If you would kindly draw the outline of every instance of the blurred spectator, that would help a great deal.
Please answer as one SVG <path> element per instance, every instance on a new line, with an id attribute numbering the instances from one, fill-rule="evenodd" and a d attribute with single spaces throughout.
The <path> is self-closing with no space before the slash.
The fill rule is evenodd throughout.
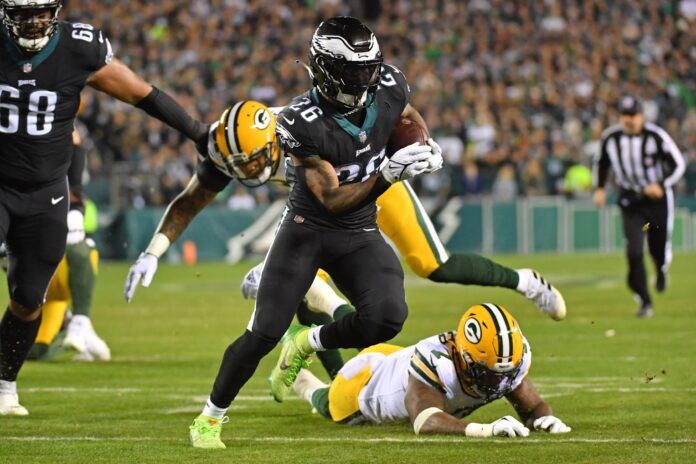
<path id="1" fill-rule="evenodd" d="M 248 189 L 243 186 L 239 185 L 235 190 L 234 194 L 230 196 L 227 202 L 228 208 L 231 210 L 250 210 L 256 208 L 256 200 L 254 196 L 250 193 Z"/>
<path id="2" fill-rule="evenodd" d="M 91 23 L 104 29 L 118 55 L 145 78 L 169 90 L 196 116 L 208 122 L 216 119 L 227 104 L 252 97 L 278 107 L 309 87 L 311 79 L 295 59 L 305 60 L 310 35 L 321 19 L 336 14 L 352 14 L 364 17 L 374 29 L 387 61 L 401 68 L 412 85 L 411 103 L 423 113 L 433 134 L 442 144 L 451 169 L 446 170 L 451 187 L 420 181 L 421 193 L 436 195 L 489 192 L 501 177 L 520 179 L 516 190 L 528 194 L 564 194 L 563 183 L 572 153 L 582 165 L 595 152 L 600 129 L 616 119 L 615 101 L 626 92 L 642 98 L 647 115 L 668 130 L 686 153 L 696 151 L 696 119 L 696 1 L 688 0 L 664 2 L 625 0 L 550 0 L 543 1 L 472 0 L 314 1 L 232 0 L 95 2 L 84 0 L 72 0 L 65 10 L 68 20 Z M 148 186 L 130 197 L 151 203 L 165 201 L 186 176 L 167 168 L 149 171 L 149 158 L 165 152 L 157 167 L 184 155 L 190 177 L 196 156 L 182 137 L 140 113 L 114 101 L 92 95 L 81 117 L 92 134 L 100 162 L 89 162 L 105 176 L 113 172 L 114 162 L 127 165 L 135 177 L 163 176 L 163 181 L 129 180 L 129 185 Z M 474 170 L 468 161 L 475 161 L 478 173 L 470 177 Z M 269 199 L 276 195 L 275 186 L 269 188 Z"/>

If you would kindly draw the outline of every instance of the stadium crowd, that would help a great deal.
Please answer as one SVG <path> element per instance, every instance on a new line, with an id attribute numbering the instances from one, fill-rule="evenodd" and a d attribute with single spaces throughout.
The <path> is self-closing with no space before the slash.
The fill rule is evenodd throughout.
<path id="1" fill-rule="evenodd" d="M 343 13 L 365 18 L 375 31 L 387 61 L 401 68 L 411 83 L 413 105 L 422 112 L 445 152 L 447 168 L 438 175 L 424 176 L 417 186 L 421 194 L 443 197 L 489 193 L 502 200 L 520 195 L 586 195 L 592 182 L 589 169 L 602 129 L 618 121 L 617 100 L 625 93 L 642 98 L 647 119 L 658 122 L 673 136 L 691 162 L 682 188 L 696 195 L 696 33 L 696 1 L 582 0 L 513 1 L 509 0 L 446 1 L 442 0 L 345 1 L 325 0 L 199 0 L 195 2 L 132 0 L 128 2 L 72 0 L 66 10 L 69 20 L 90 22 L 104 29 L 118 56 L 147 79 L 170 91 L 197 117 L 212 122 L 230 102 L 252 98 L 278 107 L 310 86 L 306 70 L 294 60 L 306 60 L 308 39 L 321 18 Z M 91 157 L 91 171 L 106 173 L 117 163 L 138 174 L 129 177 L 130 202 L 159 205 L 167 203 L 187 182 L 196 158 L 193 146 L 155 120 L 111 100 L 89 95 L 82 117 L 99 156 Z M 246 207 L 283 193 L 272 186 L 252 193 L 257 198 L 229 202 Z"/>

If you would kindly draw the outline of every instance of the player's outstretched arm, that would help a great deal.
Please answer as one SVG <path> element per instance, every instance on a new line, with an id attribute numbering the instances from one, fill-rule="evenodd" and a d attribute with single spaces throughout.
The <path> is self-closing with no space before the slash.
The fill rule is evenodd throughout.
<path id="1" fill-rule="evenodd" d="M 153 86 L 132 71 L 128 66 L 114 57 L 110 62 L 95 73 L 88 80 L 86 84 L 122 101 L 135 106 L 182 133 L 195 142 L 200 151 L 204 152 L 207 142 L 207 125 L 192 118 L 183 107 L 165 92 Z"/>
<path id="2" fill-rule="evenodd" d="M 405 398 L 405 405 L 416 434 L 455 434 L 476 437 L 506 436 L 510 437 L 521 436 L 526 437 L 530 433 L 526 427 L 511 416 L 506 416 L 490 424 L 484 424 L 462 421 L 444 411 L 445 405 L 445 398 L 442 393 L 418 380 L 410 375 Z"/>
<path id="3" fill-rule="evenodd" d="M 516 389 L 509 393 L 506 397 L 516 411 L 523 423 L 531 429 L 553 433 L 566 433 L 571 431 L 571 428 L 564 424 L 561 420 L 554 416 L 551 408 L 540 396 L 531 382 L 526 377 Z"/>
<path id="4" fill-rule="evenodd" d="M 147 249 L 142 253 L 130 269 L 125 283 L 124 294 L 126 300 L 130 302 L 137 288 L 138 283 L 142 282 L 142 287 L 148 287 L 155 275 L 158 265 L 158 259 L 181 234 L 196 215 L 202 210 L 214 199 L 218 192 L 205 188 L 199 181 L 195 174 L 187 186 L 168 206 Z"/>

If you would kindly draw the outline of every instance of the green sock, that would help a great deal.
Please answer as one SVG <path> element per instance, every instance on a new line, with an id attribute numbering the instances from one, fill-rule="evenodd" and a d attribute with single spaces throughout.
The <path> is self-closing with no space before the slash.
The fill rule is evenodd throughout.
<path id="1" fill-rule="evenodd" d="M 336 349 L 316 352 L 317 356 L 332 381 L 344 364 L 340 351 Z M 329 315 L 322 313 L 315 313 L 308 308 L 306 302 L 303 301 L 297 311 L 297 318 L 300 323 L 306 326 L 319 325 L 326 325 L 334 321 Z"/>
<path id="2" fill-rule="evenodd" d="M 318 389 L 314 392 L 311 399 L 312 401 L 312 406 L 316 409 L 318 413 L 327 418 L 331 419 L 329 408 L 329 387 Z"/>
<path id="3" fill-rule="evenodd" d="M 345 304 L 338 307 L 334 312 L 333 321 L 337 321 L 341 319 L 348 314 L 356 312 L 355 308 L 349 304 Z"/>
<path id="4" fill-rule="evenodd" d="M 90 255 L 93 249 L 86 241 L 67 246 L 66 255 L 69 269 L 68 273 L 69 285 L 72 297 L 72 311 L 74 315 L 83 315 L 89 317 L 92 301 L 93 292 L 96 281 L 96 274 L 90 258 Z"/>
<path id="5" fill-rule="evenodd" d="M 472 254 L 453 254 L 450 258 L 431 274 L 428 279 L 435 282 L 452 283 L 459 283 L 465 285 L 471 285 L 494 286 L 516 289 L 519 281 L 519 277 L 516 271 L 498 264 L 483 256 Z"/>

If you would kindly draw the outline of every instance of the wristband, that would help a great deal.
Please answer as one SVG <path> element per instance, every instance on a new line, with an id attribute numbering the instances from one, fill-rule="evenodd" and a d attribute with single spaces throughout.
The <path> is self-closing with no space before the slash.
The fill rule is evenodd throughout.
<path id="1" fill-rule="evenodd" d="M 145 252 L 154 256 L 159 259 L 166 251 L 170 245 L 170 241 L 167 236 L 162 233 L 156 233 L 153 237 Z"/>
<path id="2" fill-rule="evenodd" d="M 493 434 L 493 428 L 492 424 L 469 423 L 465 428 L 465 436 L 482 438 L 485 437 L 491 437 Z"/>
<path id="3" fill-rule="evenodd" d="M 434 407 L 430 407 L 420 412 L 417 416 L 413 422 L 414 432 L 418 435 L 421 429 L 427 420 L 433 415 L 437 413 L 444 412 L 440 408 Z"/>

